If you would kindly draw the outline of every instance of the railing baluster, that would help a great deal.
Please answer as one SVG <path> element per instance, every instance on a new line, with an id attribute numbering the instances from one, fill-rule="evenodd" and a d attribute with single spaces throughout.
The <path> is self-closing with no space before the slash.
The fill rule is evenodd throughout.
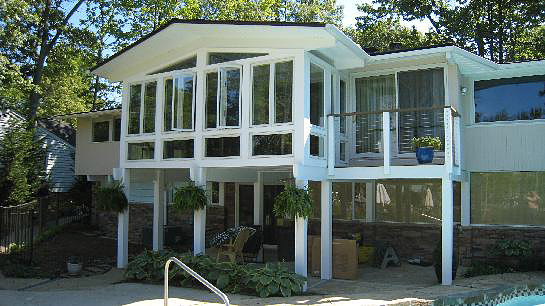
<path id="1" fill-rule="evenodd" d="M 390 147 L 391 143 L 390 122 L 390 113 L 386 111 L 384 112 L 383 113 L 382 123 L 383 129 L 383 147 L 384 169 L 384 174 L 390 174 L 391 155 L 391 151 Z"/>

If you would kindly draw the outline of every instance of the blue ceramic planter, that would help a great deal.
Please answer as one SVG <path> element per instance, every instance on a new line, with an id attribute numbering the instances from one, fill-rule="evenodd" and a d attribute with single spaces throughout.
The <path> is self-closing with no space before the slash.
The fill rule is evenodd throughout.
<path id="1" fill-rule="evenodd" d="M 432 147 L 422 147 L 416 149 L 416 156 L 419 164 L 427 164 L 432 162 L 433 160 L 434 155 L 434 151 Z"/>

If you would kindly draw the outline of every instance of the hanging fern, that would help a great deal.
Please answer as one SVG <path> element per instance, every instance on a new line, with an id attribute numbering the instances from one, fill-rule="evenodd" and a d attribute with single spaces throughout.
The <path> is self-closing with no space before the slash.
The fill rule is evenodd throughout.
<path id="1" fill-rule="evenodd" d="M 197 186 L 192 182 L 186 185 L 175 189 L 173 201 L 173 206 L 177 209 L 181 211 L 192 211 L 201 209 L 205 208 L 208 202 L 208 199 L 206 190 L 199 186 Z"/>
<path id="2" fill-rule="evenodd" d="M 294 185 L 286 184 L 283 191 L 276 196 L 274 203 L 273 211 L 276 217 L 280 217 L 281 218 L 286 216 L 293 217 L 299 217 L 308 218 L 312 214 L 313 204 L 309 188 L 298 188 Z"/>
<path id="3" fill-rule="evenodd" d="M 128 200 L 125 194 L 123 189 L 123 185 L 119 182 L 113 182 L 100 187 L 97 189 L 96 196 L 97 202 L 96 200 L 98 210 L 114 212 L 119 213 L 123 212 L 128 206 Z"/>

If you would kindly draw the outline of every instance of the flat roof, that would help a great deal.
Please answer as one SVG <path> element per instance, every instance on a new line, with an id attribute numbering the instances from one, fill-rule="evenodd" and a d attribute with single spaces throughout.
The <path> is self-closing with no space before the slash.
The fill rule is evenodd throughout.
<path id="1" fill-rule="evenodd" d="M 116 114 L 122 113 L 121 112 L 122 108 L 120 107 L 116 107 L 114 108 L 110 108 L 98 110 L 94 110 L 83 112 L 78 112 L 66 114 L 58 115 L 50 117 L 52 119 L 62 119 L 71 118 L 92 117 L 101 115 Z"/>

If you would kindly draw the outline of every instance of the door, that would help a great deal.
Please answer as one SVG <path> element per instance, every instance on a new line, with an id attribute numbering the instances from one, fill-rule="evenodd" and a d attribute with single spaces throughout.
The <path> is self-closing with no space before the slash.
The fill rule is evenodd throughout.
<path id="1" fill-rule="evenodd" d="M 253 185 L 243 185 L 239 185 L 239 190 L 238 194 L 239 198 L 239 206 L 238 204 L 239 212 L 239 226 L 252 226 L 254 223 L 254 198 Z"/>
<path id="2" fill-rule="evenodd" d="M 278 245 L 277 232 L 278 220 L 275 216 L 273 212 L 274 200 L 277 195 L 285 188 L 281 185 L 265 185 L 263 189 L 264 195 L 263 194 L 264 214 L 264 244 Z"/>

